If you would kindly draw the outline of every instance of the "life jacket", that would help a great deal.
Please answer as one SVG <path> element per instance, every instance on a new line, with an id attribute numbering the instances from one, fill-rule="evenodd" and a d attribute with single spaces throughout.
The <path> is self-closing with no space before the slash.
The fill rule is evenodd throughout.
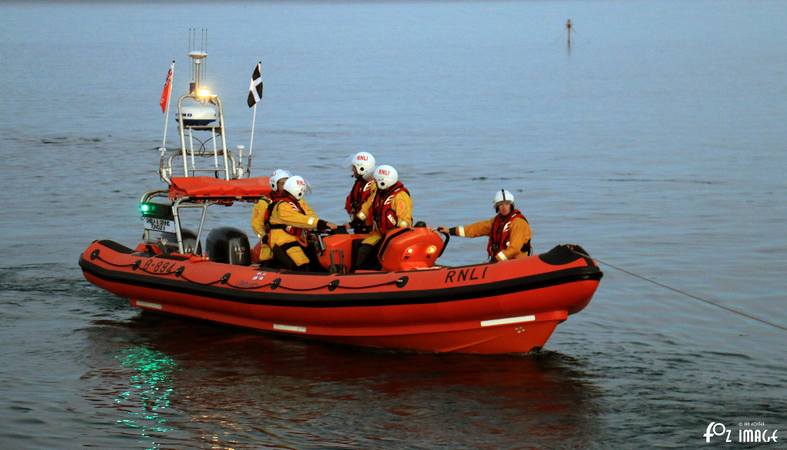
<path id="1" fill-rule="evenodd" d="M 307 214 L 296 199 L 287 193 L 274 196 L 266 211 L 265 218 L 266 236 L 270 236 L 270 231 L 276 229 L 280 229 L 293 236 L 303 245 L 306 245 L 306 230 L 302 228 L 281 224 L 271 224 L 270 221 L 273 211 L 283 203 L 293 205 L 296 210 L 302 214 Z"/>
<path id="2" fill-rule="evenodd" d="M 282 195 L 277 192 L 278 191 L 273 190 L 268 198 L 263 196 L 260 200 L 264 200 L 268 203 L 265 206 L 265 210 L 262 214 L 262 226 L 265 231 L 265 235 L 262 238 L 262 243 L 267 245 L 270 241 L 271 229 L 271 206 L 278 200 L 282 200 Z"/>
<path id="3" fill-rule="evenodd" d="M 361 207 L 368 199 L 371 194 L 371 183 L 374 181 L 368 181 L 361 177 L 356 177 L 351 190 L 346 199 L 345 205 L 345 209 L 347 213 L 353 216 L 359 211 Z"/>
<path id="4" fill-rule="evenodd" d="M 398 227 L 399 219 L 393 206 L 393 198 L 400 192 L 405 192 L 409 196 L 409 192 L 400 181 L 386 191 L 378 191 L 375 196 L 372 206 L 372 215 L 377 226 L 381 233 L 386 234 L 389 230 Z"/>
<path id="5" fill-rule="evenodd" d="M 257 203 L 253 206 L 252 213 L 252 226 L 255 232 L 261 234 L 263 243 L 267 243 L 267 229 L 265 225 L 265 216 L 268 208 L 272 200 L 266 196 L 261 196 Z M 261 227 L 257 229 L 256 224 L 259 220 Z"/>
<path id="6" fill-rule="evenodd" d="M 490 257 L 494 259 L 499 252 L 508 248 L 511 231 L 511 225 L 515 219 L 520 218 L 528 222 L 525 216 L 519 210 L 515 209 L 508 216 L 496 215 L 493 221 L 490 235 L 487 247 L 487 251 Z M 526 254 L 530 254 L 531 248 L 530 239 L 523 246 L 521 251 Z"/>

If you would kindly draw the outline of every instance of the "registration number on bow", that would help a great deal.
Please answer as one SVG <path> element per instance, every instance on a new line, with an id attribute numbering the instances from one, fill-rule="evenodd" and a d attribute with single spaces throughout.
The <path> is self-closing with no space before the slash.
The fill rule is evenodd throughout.
<path id="1" fill-rule="evenodd" d="M 176 231 L 175 224 L 173 220 L 169 220 L 165 219 L 150 217 L 142 217 L 143 225 L 145 229 L 153 231 L 162 232 L 175 233 Z"/>

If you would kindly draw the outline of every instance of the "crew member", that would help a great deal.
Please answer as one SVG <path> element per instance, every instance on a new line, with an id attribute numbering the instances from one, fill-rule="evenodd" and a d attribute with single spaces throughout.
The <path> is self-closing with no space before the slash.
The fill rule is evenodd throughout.
<path id="1" fill-rule="evenodd" d="M 308 231 L 316 229 L 320 231 L 328 229 L 335 230 L 337 225 L 320 219 L 310 210 L 306 210 L 300 202 L 310 189 L 305 180 L 299 176 L 293 176 L 288 178 L 283 187 L 283 193 L 269 206 L 266 216 L 266 221 L 269 225 L 270 235 L 270 245 L 273 251 L 273 258 L 284 268 L 290 270 L 306 271 L 309 267 L 310 260 L 307 255 L 308 247 Z"/>
<path id="2" fill-rule="evenodd" d="M 260 263 L 265 263 L 273 259 L 272 251 L 268 243 L 268 234 L 266 229 L 265 218 L 268 207 L 283 191 L 283 185 L 290 176 L 288 171 L 281 169 L 275 169 L 269 178 L 271 188 L 270 197 L 263 196 L 257 201 L 253 207 L 251 219 L 251 227 L 260 240 L 260 252 L 258 256 Z"/>
<path id="3" fill-rule="evenodd" d="M 374 156 L 367 152 L 357 152 L 351 160 L 351 169 L 355 180 L 350 192 L 346 198 L 345 209 L 350 216 L 349 227 L 353 228 L 355 233 L 367 233 L 372 230 L 373 220 L 371 216 L 361 220 L 358 215 L 361 211 L 362 206 L 375 194 L 377 187 L 374 181 L 373 176 L 375 165 L 375 160 Z"/>
<path id="4" fill-rule="evenodd" d="M 355 268 L 369 268 L 377 265 L 373 257 L 383 236 L 393 229 L 411 227 L 413 223 L 412 214 L 412 202 L 409 192 L 398 179 L 398 172 L 390 165 L 381 165 L 374 170 L 374 178 L 377 188 L 375 195 L 368 200 L 357 215 L 359 219 L 364 220 L 368 217 L 372 217 L 374 227 L 369 236 L 364 240 L 358 250 L 355 261 Z"/>
<path id="5" fill-rule="evenodd" d="M 497 214 L 493 218 L 468 225 L 453 227 L 449 229 L 443 226 L 439 227 L 439 231 L 449 233 L 454 236 L 467 237 L 489 236 L 487 251 L 491 262 L 508 260 L 527 256 L 532 253 L 531 240 L 531 230 L 528 222 L 524 215 L 514 206 L 514 197 L 509 191 L 502 189 L 494 194 L 493 204 Z"/>

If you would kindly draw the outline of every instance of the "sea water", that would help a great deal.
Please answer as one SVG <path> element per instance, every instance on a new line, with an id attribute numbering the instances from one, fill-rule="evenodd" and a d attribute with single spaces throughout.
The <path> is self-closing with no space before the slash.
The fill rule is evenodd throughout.
<path id="1" fill-rule="evenodd" d="M 377 352 L 276 338 L 233 328 L 143 313 L 83 280 L 76 259 L 91 240 L 108 238 L 132 246 L 140 239 L 139 195 L 162 185 L 156 173 L 164 119 L 157 103 L 169 62 L 176 59 L 174 96 L 182 93 L 189 79 L 188 28 L 209 29 L 206 85 L 223 96 L 230 145 L 248 145 L 252 115 L 244 102 L 253 65 L 262 60 L 265 92 L 257 113 L 254 174 L 263 175 L 280 166 L 305 177 L 313 187 L 310 204 L 325 219 L 344 222 L 343 201 L 352 181 L 344 160 L 361 149 L 396 167 L 413 196 L 416 218 L 434 226 L 464 224 L 491 217 L 493 191 L 508 188 L 532 225 L 536 252 L 567 242 L 581 244 L 593 257 L 726 306 L 786 326 L 787 276 L 787 125 L 787 6 L 779 1 L 599 1 L 407 2 L 62 2 L 0 5 L 0 118 L 2 199 L 0 253 L 0 440 L 6 448 L 132 447 L 143 448 L 532 448 L 701 447 L 712 421 L 735 431 L 748 422 L 787 430 L 785 332 L 658 287 L 603 265 L 605 276 L 589 307 L 560 326 L 541 354 L 512 357 L 449 356 Z M 485 240 L 451 239 L 443 264 L 470 264 L 485 259 Z M 207 226 L 234 225 L 249 232 L 249 207 L 214 211 Z M 574 26 L 573 45 L 568 48 L 565 23 L 571 17 Z M 167 145 L 177 145 L 173 120 Z"/>

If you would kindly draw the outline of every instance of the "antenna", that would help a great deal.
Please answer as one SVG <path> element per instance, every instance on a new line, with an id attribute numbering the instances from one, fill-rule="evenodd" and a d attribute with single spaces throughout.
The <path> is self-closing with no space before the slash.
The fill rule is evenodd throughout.
<path id="1" fill-rule="evenodd" d="M 199 49 L 197 49 L 197 28 L 189 28 L 189 42 L 190 46 L 188 55 L 192 60 L 192 80 L 189 86 L 189 92 L 190 94 L 198 91 L 206 70 L 207 46 L 207 28 L 200 29 L 200 40 Z"/>

